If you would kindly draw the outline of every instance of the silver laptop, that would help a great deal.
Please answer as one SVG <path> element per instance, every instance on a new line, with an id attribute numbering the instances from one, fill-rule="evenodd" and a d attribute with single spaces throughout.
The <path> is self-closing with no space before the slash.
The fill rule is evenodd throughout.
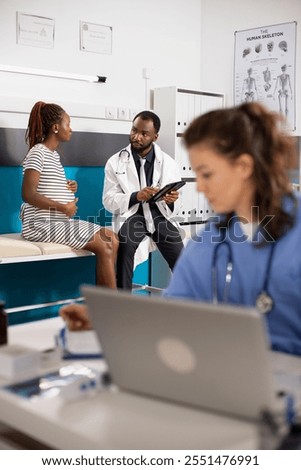
<path id="1" fill-rule="evenodd" d="M 204 303 L 137 295 L 93 286 L 82 286 L 82 294 L 85 296 L 92 322 L 100 341 L 114 383 L 121 389 L 183 403 L 222 413 L 233 414 L 245 418 L 257 419 L 263 409 L 275 410 L 282 406 L 281 399 L 276 397 L 276 389 L 271 369 L 269 348 L 261 316 L 256 309 Z"/>

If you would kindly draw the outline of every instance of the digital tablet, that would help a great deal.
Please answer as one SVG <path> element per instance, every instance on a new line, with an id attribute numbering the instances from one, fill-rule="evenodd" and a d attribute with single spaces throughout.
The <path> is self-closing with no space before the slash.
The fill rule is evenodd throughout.
<path id="1" fill-rule="evenodd" d="M 162 188 L 155 194 L 149 199 L 145 202 L 151 203 L 149 202 L 156 202 L 158 201 L 164 196 L 168 193 L 172 191 L 176 191 L 186 184 L 187 183 L 183 181 L 179 181 L 177 182 L 169 183 Z"/>

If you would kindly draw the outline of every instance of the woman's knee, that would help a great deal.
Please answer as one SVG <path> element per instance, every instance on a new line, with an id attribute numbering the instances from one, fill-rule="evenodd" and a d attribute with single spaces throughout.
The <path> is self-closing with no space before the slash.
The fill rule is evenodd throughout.
<path id="1" fill-rule="evenodd" d="M 96 241 L 96 254 L 98 254 L 104 256 L 113 256 L 113 247 L 112 240 L 108 239 L 103 239 L 102 237 L 98 237 L 98 238 Z"/>
<path id="2" fill-rule="evenodd" d="M 96 233 L 93 238 L 84 248 L 85 248 L 93 252 L 97 255 L 102 256 L 115 257 L 118 249 L 119 243 L 118 238 L 116 234 L 110 230 L 103 228 Z"/>
<path id="3" fill-rule="evenodd" d="M 108 240 L 111 244 L 112 250 L 115 252 L 117 252 L 119 244 L 119 239 L 117 234 L 110 230 L 105 228 L 102 228 L 100 231 L 100 237 L 103 241 L 107 241 Z"/>
<path id="4" fill-rule="evenodd" d="M 91 251 L 97 255 L 105 255 L 110 256 L 113 252 L 111 239 L 107 238 L 106 240 L 103 236 L 101 236 L 100 232 L 96 232 L 92 240 L 90 240 L 86 246 L 83 248 L 85 248 Z"/>

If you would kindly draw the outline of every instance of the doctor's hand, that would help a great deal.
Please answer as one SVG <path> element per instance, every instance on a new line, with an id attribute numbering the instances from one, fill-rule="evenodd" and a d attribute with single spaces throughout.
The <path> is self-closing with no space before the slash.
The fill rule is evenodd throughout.
<path id="1" fill-rule="evenodd" d="M 87 330 L 92 329 L 86 306 L 79 304 L 70 304 L 62 307 L 59 312 L 60 315 L 66 323 L 68 329 L 72 331 L 77 330 Z"/>
<path id="2" fill-rule="evenodd" d="M 141 201 L 146 201 L 151 197 L 158 192 L 159 188 L 157 187 L 145 187 L 137 193 L 137 200 L 143 202 Z"/>
<path id="3" fill-rule="evenodd" d="M 168 204 L 174 203 L 179 197 L 179 192 L 177 191 L 172 191 L 168 193 L 162 198 L 165 203 Z"/>

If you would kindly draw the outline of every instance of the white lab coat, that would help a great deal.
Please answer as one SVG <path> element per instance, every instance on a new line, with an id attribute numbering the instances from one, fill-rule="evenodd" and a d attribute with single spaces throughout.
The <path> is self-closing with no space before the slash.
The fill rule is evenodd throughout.
<path id="1" fill-rule="evenodd" d="M 139 204 L 135 204 L 129 208 L 129 201 L 132 193 L 141 190 L 138 174 L 131 151 L 131 144 L 126 148 L 130 156 L 126 154 L 120 155 L 121 151 L 115 154 L 107 161 L 105 168 L 105 176 L 103 196 L 103 204 L 106 210 L 113 214 L 112 222 L 114 232 L 118 233 L 125 220 L 137 212 Z M 155 156 L 153 176 L 153 186 L 158 186 L 162 187 L 169 183 L 181 180 L 180 170 L 174 159 L 161 150 L 159 146 L 154 143 Z M 150 237 L 146 236 L 137 249 L 135 257 L 135 266 L 148 259 L 148 253 L 157 247 Z M 174 208 L 173 212 L 164 201 L 156 203 L 162 215 L 174 225 L 178 225 L 174 217 L 179 213 L 181 206 L 180 196 L 174 204 Z"/>

